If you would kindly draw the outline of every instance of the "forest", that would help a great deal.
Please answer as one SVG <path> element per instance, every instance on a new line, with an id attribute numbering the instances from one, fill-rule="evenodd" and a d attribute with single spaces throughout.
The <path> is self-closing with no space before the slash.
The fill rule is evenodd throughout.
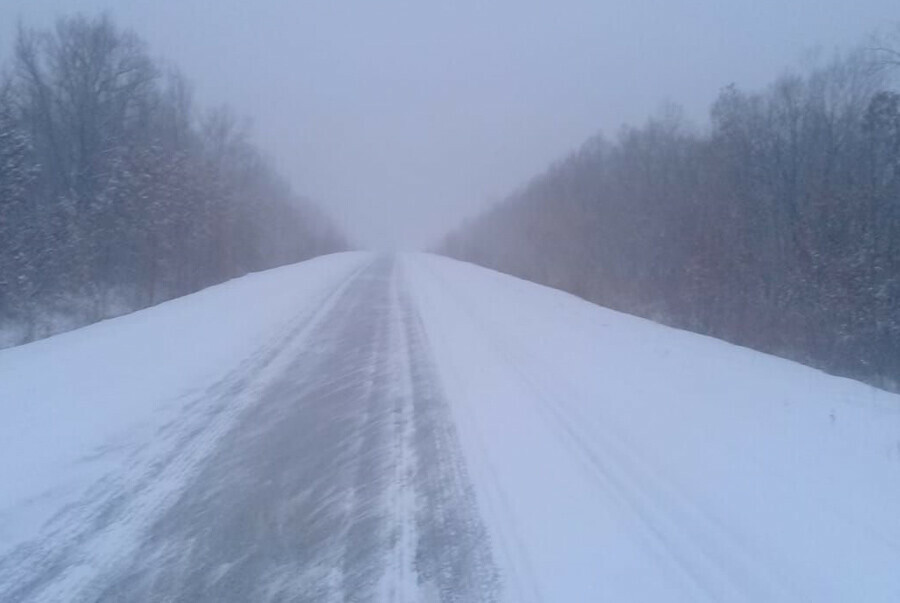
<path id="1" fill-rule="evenodd" d="M 345 248 L 341 234 L 317 207 L 295 193 L 251 140 L 246 124 L 225 107 L 205 109 L 194 106 L 191 84 L 176 68 L 152 57 L 144 42 L 132 32 L 118 28 L 108 16 L 61 18 L 52 29 L 36 30 L 21 26 L 0 81 L 0 346 L 17 344 L 158 303 L 248 273 Z"/>
<path id="2" fill-rule="evenodd" d="M 567 291 L 599 304 L 806 363 L 834 374 L 861 379 L 885 388 L 897 389 L 900 372 L 900 96 L 894 79 L 900 63 L 898 38 L 886 39 L 785 74 L 759 92 L 727 85 L 712 104 L 707 125 L 691 125 L 673 105 L 640 127 L 625 127 L 613 138 L 597 135 L 489 211 L 457 228 L 438 248 L 443 253 Z"/>

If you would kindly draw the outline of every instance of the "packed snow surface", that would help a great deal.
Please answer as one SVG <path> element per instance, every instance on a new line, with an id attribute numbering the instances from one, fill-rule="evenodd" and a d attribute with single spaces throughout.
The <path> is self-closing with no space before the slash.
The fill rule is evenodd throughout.
<path id="1" fill-rule="evenodd" d="M 249 276 L 162 305 L 0 353 L 0 599 L 15 601 L 209 600 L 800 601 L 900 601 L 900 397 L 778 358 L 598 307 L 566 294 L 460 262 L 422 254 L 391 256 L 340 254 Z"/>

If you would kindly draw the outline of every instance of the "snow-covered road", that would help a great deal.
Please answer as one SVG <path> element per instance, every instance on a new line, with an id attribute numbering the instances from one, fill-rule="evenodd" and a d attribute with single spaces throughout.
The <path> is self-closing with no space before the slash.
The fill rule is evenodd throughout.
<path id="1" fill-rule="evenodd" d="M 900 397 L 758 353 L 592 306 L 571 296 L 468 265 L 425 255 L 342 254 L 233 281 L 187 298 L 0 354 L 0 517 L 0 601 L 897 601 L 900 591 Z"/>

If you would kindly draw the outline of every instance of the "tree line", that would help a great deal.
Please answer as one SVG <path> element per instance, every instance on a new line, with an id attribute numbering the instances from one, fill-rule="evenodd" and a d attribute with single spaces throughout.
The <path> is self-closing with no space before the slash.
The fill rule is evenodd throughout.
<path id="1" fill-rule="evenodd" d="M 0 330 L 6 328 L 9 343 L 17 343 L 163 301 L 246 273 L 342 249 L 346 244 L 331 223 L 315 207 L 296 195 L 249 140 L 246 127 L 226 109 L 201 110 L 193 105 L 190 85 L 178 71 L 151 59 L 144 43 L 134 33 L 120 29 L 107 17 L 64 17 L 49 31 L 20 28 L 6 72 L 0 78 Z"/>
<path id="2" fill-rule="evenodd" d="M 672 107 L 640 127 L 625 127 L 614 140 L 598 135 L 481 217 L 462 226 L 440 245 L 443 253 L 568 291 L 603 305 L 796 360 L 833 372 L 896 390 L 900 376 L 900 95 L 891 85 L 890 68 L 900 63 L 893 47 L 880 46 L 844 54 L 821 66 L 785 75 L 757 93 L 728 85 L 711 106 L 709 127 L 691 128 Z"/>

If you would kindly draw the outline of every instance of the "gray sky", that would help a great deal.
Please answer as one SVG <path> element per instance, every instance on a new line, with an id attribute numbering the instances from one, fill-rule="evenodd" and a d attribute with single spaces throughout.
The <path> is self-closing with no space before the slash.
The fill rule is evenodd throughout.
<path id="1" fill-rule="evenodd" d="M 300 192 L 321 203 L 360 245 L 382 248 L 416 248 L 428 245 L 467 215 L 502 197 L 599 130 L 614 134 L 622 122 L 641 122 L 668 100 L 684 105 L 688 117 L 700 121 L 720 88 L 732 82 L 747 88 L 761 87 L 815 46 L 829 50 L 863 41 L 869 33 L 900 20 L 898 0 L 655 0 L 607 2 L 598 0 L 399 1 L 179 0 L 0 0 L 0 53 L 7 57 L 18 16 L 29 24 L 44 25 L 65 12 L 108 10 L 119 24 L 130 27 L 148 41 L 153 54 L 174 61 L 194 83 L 199 103 L 205 105 L 226 103 L 253 121 L 256 140 Z"/>

